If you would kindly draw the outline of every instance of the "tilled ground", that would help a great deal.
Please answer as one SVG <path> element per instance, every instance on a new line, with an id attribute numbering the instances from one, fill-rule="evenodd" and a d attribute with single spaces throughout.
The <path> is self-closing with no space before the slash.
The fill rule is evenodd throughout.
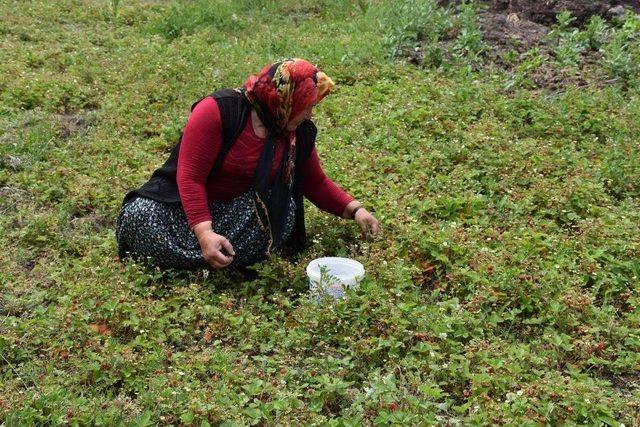
<path id="1" fill-rule="evenodd" d="M 628 11 L 640 12 L 640 0 L 615 0 L 611 1 L 583 0 L 485 0 L 479 12 L 480 27 L 484 41 L 489 47 L 487 55 L 491 63 L 509 70 L 513 65 L 504 55 L 510 52 L 524 53 L 537 46 L 541 54 L 549 56 L 551 50 L 546 37 L 557 20 L 557 14 L 568 10 L 574 18 L 573 24 L 579 27 L 587 23 L 592 16 L 597 15 L 608 21 L 615 20 L 623 20 Z M 568 75 L 565 70 L 557 70 L 550 66 L 544 66 L 534 72 L 533 79 L 537 86 L 548 89 L 557 90 L 571 83 L 580 85 L 585 83 L 583 72 L 576 75 Z M 583 68 L 594 68 L 590 66 L 596 62 L 600 54 L 594 51 L 585 54 Z M 457 0 L 439 0 L 442 6 L 456 4 Z M 606 80 L 601 75 L 597 80 Z"/>

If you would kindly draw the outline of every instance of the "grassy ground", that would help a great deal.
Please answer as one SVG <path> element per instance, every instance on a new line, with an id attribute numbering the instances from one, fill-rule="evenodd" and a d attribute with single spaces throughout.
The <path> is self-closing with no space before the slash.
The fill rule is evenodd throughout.
<path id="1" fill-rule="evenodd" d="M 0 49 L 0 278 L 0 423 L 173 425 L 298 424 L 583 424 L 640 424 L 640 337 L 639 333 L 640 219 L 640 97 L 631 75 L 620 83 L 550 93 L 527 84 L 527 77 L 476 66 L 483 49 L 476 39 L 458 41 L 456 51 L 470 60 L 438 68 L 417 67 L 389 57 L 390 46 L 406 29 L 392 17 L 390 3 L 338 1 L 197 1 L 176 3 L 149 0 L 28 2 L 1 0 Z M 236 87 L 264 64 L 291 55 L 317 62 L 337 83 L 337 90 L 318 108 L 319 150 L 328 174 L 374 211 L 384 226 L 384 239 L 361 243 L 354 224 L 309 208 L 307 220 L 311 245 L 297 265 L 277 257 L 256 266 L 257 280 L 244 280 L 236 274 L 161 272 L 118 262 L 113 227 L 124 193 L 144 182 L 166 158 L 188 116 L 191 103 L 219 87 Z M 306 297 L 305 263 L 321 255 L 351 256 L 365 263 L 367 278 L 347 300 L 317 307 Z"/>

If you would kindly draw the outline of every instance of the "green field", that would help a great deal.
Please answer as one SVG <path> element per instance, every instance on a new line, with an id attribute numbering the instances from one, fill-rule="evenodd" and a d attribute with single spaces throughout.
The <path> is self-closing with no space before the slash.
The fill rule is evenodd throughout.
<path id="1" fill-rule="evenodd" d="M 596 23 L 581 29 L 560 25 L 554 32 L 550 57 L 535 50 L 511 54 L 509 67 L 495 66 L 479 33 L 475 5 L 438 9 L 431 1 L 261 0 L 210 1 L 114 0 L 0 1 L 0 322 L 0 425 L 326 425 L 640 425 L 640 87 L 636 76 L 640 67 L 640 19 L 631 16 L 626 24 Z M 355 223 L 325 214 L 308 204 L 307 223 L 310 245 L 297 263 L 276 255 L 255 266 L 255 278 L 231 272 L 164 272 L 117 260 L 114 225 L 124 194 L 145 182 L 173 148 L 195 100 L 222 87 L 236 87 L 266 64 L 291 55 L 310 60 L 335 80 L 336 90 L 317 107 L 318 148 L 326 173 L 375 214 L 384 229 L 382 239 L 362 241 Z M 306 264 L 315 257 L 350 256 L 364 263 L 368 277 L 347 299 L 316 306 L 307 295 Z M 537 85 L 534 73 L 548 66 L 565 76 L 585 76 L 585 85 L 568 78 L 562 88 Z M 414 43 L 422 43 L 427 59 L 419 66 L 404 59 Z M 584 66 L 588 51 L 598 56 Z"/>

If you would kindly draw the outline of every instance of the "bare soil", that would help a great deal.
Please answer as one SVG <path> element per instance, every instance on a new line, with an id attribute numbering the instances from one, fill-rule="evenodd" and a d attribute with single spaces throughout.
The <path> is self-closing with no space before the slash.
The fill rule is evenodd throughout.
<path id="1" fill-rule="evenodd" d="M 505 49 L 514 49 L 520 52 L 527 51 L 532 47 L 543 43 L 545 37 L 556 22 L 556 16 L 563 11 L 569 11 L 575 19 L 575 25 L 580 26 L 587 22 L 592 16 L 597 15 L 609 20 L 622 18 L 627 10 L 640 10 L 640 0 L 614 0 L 610 1 L 586 0 L 487 0 L 485 9 L 480 12 L 481 28 L 484 34 L 485 42 L 497 51 L 496 57 Z"/>
<path id="2" fill-rule="evenodd" d="M 585 24 L 593 15 L 598 15 L 607 20 L 622 20 L 629 9 L 640 13 L 640 0 L 484 0 L 479 14 L 480 26 L 484 40 L 489 48 L 488 55 L 490 62 L 505 69 L 511 69 L 511 61 L 504 58 L 507 52 L 523 53 L 537 46 L 541 54 L 550 56 L 550 49 L 545 38 L 557 20 L 557 15 L 564 11 L 569 11 L 575 19 L 572 23 L 579 27 Z M 598 60 L 599 52 L 589 52 L 586 56 L 579 72 L 557 69 L 548 63 L 533 72 L 532 80 L 539 87 L 555 91 L 570 85 L 586 85 L 585 74 L 598 73 L 593 65 Z M 460 0 L 439 0 L 440 5 L 455 5 Z M 607 80 L 603 75 L 595 78 L 601 82 Z M 409 59 L 415 62 L 414 58 Z"/>
<path id="3" fill-rule="evenodd" d="M 61 137 L 66 139 L 76 134 L 84 134 L 89 126 L 94 122 L 93 110 L 83 110 L 76 114 L 68 113 L 64 113 L 59 115 L 61 127 L 60 133 Z"/>
<path id="4" fill-rule="evenodd" d="M 5 187 L 0 187 L 0 214 L 3 215 L 16 209 L 18 205 L 27 201 L 31 198 L 31 194 L 26 190 L 15 187 L 3 186 Z"/>
<path id="5" fill-rule="evenodd" d="M 639 0 L 488 0 L 483 2 L 487 4 L 489 13 L 499 13 L 506 14 L 517 13 L 520 19 L 548 26 L 553 25 L 556 21 L 556 16 L 563 11 L 569 11 L 576 19 L 576 25 L 583 25 L 592 15 L 599 15 L 606 18 L 611 18 L 620 12 L 619 7 L 638 10 L 640 6 Z"/>

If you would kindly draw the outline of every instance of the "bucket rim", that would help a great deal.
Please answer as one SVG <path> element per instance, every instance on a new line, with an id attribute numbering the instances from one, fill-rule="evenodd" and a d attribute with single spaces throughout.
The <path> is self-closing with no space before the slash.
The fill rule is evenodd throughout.
<path id="1" fill-rule="evenodd" d="M 353 268 L 354 272 L 347 274 L 332 274 L 332 276 L 342 279 L 345 278 L 356 278 L 356 279 L 364 277 L 365 271 L 364 266 L 358 261 L 350 258 L 340 257 L 323 257 L 312 260 L 307 266 L 306 271 L 309 278 L 318 280 L 320 277 L 320 271 L 318 267 L 322 262 L 346 265 Z"/>

